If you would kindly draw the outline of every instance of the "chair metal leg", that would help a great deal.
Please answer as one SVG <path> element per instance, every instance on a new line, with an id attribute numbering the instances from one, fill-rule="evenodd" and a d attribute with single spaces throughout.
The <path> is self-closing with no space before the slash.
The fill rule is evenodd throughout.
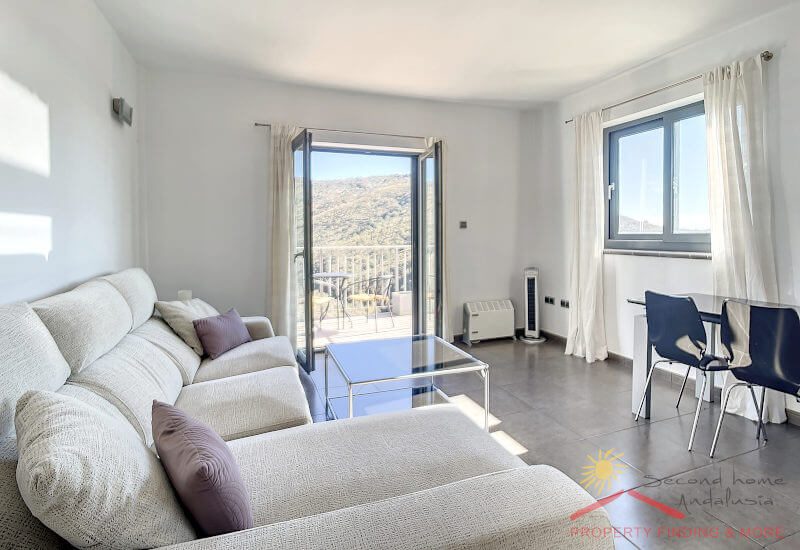
<path id="1" fill-rule="evenodd" d="M 766 425 L 763 419 L 765 412 L 765 397 L 766 387 L 762 386 L 761 399 L 761 413 L 759 414 L 759 418 L 762 430 L 764 435 L 763 436 L 764 441 L 767 442 L 767 438 Z"/>
<path id="2" fill-rule="evenodd" d="M 727 405 L 732 389 L 737 386 L 744 384 L 742 383 L 735 383 L 728 387 L 725 391 L 721 405 L 720 417 L 719 418 L 709 455 L 712 459 L 713 457 L 718 440 L 721 430 L 721 428 L 726 410 Z"/>
<path id="3" fill-rule="evenodd" d="M 756 398 L 755 391 L 752 385 L 748 385 L 756 410 L 758 419 L 757 426 L 757 434 L 756 439 L 759 441 L 762 428 L 764 432 L 764 438 L 766 442 L 767 440 L 766 428 L 763 423 L 763 412 L 765 392 L 766 387 L 762 387 L 762 393 L 761 406 Z"/>
<path id="4" fill-rule="evenodd" d="M 687 370 L 683 380 L 682 384 L 677 401 L 675 407 L 678 408 L 680 404 L 684 390 L 686 386 L 691 367 L 687 367 Z"/>
<path id="5" fill-rule="evenodd" d="M 708 378 L 703 370 L 702 374 L 703 378 L 700 393 L 701 397 L 698 401 L 696 410 L 692 429 L 688 446 L 688 450 L 691 451 L 696 433 L 697 426 L 702 405 L 703 401 L 702 397 L 704 394 Z"/>
<path id="6" fill-rule="evenodd" d="M 642 409 L 647 395 L 647 393 L 655 367 L 657 363 L 653 363 L 651 366 L 647 376 L 641 401 L 636 413 L 635 417 L 635 421 L 639 422 L 638 421 Z"/>

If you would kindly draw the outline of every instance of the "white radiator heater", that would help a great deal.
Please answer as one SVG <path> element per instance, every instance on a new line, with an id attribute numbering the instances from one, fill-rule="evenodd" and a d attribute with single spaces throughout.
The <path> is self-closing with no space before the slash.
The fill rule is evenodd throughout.
<path id="1" fill-rule="evenodd" d="M 546 340 L 540 336 L 539 313 L 539 290 L 538 286 L 539 274 L 538 269 L 534 267 L 529 267 L 524 270 L 524 314 L 525 324 L 524 335 L 521 340 L 527 343 L 540 343 Z"/>
<path id="2" fill-rule="evenodd" d="M 464 304 L 464 315 L 462 341 L 470 346 L 475 342 L 484 340 L 500 338 L 515 337 L 514 307 L 510 299 L 469 302 Z"/>

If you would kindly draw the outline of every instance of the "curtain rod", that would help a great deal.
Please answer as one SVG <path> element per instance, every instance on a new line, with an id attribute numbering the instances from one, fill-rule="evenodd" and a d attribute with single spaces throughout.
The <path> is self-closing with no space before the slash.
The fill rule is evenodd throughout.
<path id="1" fill-rule="evenodd" d="M 376 132 L 372 132 L 352 130 L 331 129 L 325 128 L 314 128 L 308 127 L 307 130 L 315 131 L 324 131 L 346 133 L 351 133 L 369 135 L 386 136 L 393 137 L 417 139 L 426 139 L 421 136 L 416 136 L 399 134 L 395 134 Z M 270 123 L 255 122 L 254 127 L 267 127 L 271 128 L 272 124 Z"/>
<path id="2" fill-rule="evenodd" d="M 703 74 L 699 74 L 688 78 L 639 95 L 629 99 L 601 108 L 601 112 L 629 103 L 684 84 L 694 81 L 703 77 Z M 775 56 L 770 50 L 765 50 L 760 54 L 761 60 L 768 62 Z M 565 125 L 575 121 L 573 117 L 568 120 L 564 121 Z"/>

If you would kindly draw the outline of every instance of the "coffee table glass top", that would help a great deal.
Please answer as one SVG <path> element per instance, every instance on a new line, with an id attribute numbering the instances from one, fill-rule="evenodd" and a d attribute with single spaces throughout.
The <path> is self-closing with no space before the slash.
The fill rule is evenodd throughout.
<path id="1" fill-rule="evenodd" d="M 362 384 L 386 380 L 423 377 L 451 371 L 466 371 L 483 369 L 487 365 L 462 350 L 435 336 L 429 335 L 414 336 L 347 343 L 328 344 L 327 350 L 330 357 L 335 361 L 349 384 Z"/>

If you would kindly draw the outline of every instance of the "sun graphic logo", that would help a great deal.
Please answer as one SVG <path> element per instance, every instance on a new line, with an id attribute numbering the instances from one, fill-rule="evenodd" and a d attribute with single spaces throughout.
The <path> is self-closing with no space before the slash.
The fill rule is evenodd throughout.
<path id="1" fill-rule="evenodd" d="M 628 466 L 621 462 L 622 453 L 615 453 L 615 449 L 611 449 L 606 451 L 599 449 L 596 458 L 591 455 L 586 455 L 590 463 L 583 467 L 583 477 L 579 483 L 587 490 L 596 490 L 598 495 L 602 495 Z"/>

